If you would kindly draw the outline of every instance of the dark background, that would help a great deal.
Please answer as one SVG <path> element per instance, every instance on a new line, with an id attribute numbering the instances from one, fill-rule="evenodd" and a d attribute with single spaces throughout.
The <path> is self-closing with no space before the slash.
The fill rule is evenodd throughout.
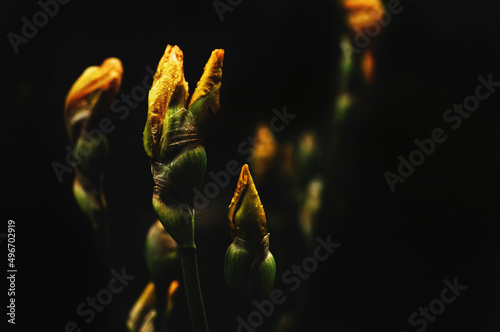
<path id="1" fill-rule="evenodd" d="M 141 136 L 148 110 L 145 100 L 125 119 L 112 118 L 117 128 L 109 135 L 110 157 L 105 173 L 113 253 L 116 268 L 137 277 L 87 326 L 75 312 L 77 305 L 106 286 L 109 279 L 102 272 L 89 224 L 72 197 L 73 174 L 65 174 L 60 184 L 50 164 L 54 161 L 64 162 L 67 139 L 63 119 L 64 100 L 69 88 L 86 67 L 100 64 L 106 57 L 119 57 L 124 67 L 121 92 L 129 93 L 146 75 L 145 66 L 155 68 L 167 44 L 177 45 L 183 50 L 185 75 L 192 92 L 212 49 L 225 48 L 220 111 L 206 137 L 208 170 L 221 171 L 232 158 L 243 164 L 247 156 L 238 153 L 237 145 L 252 135 L 257 122 L 270 120 L 274 108 L 298 115 L 275 139 L 295 144 L 303 130 L 316 130 L 320 138 L 329 137 L 337 88 L 340 35 L 344 28 L 341 9 L 334 1 L 244 1 L 220 21 L 210 1 L 124 2 L 73 1 L 60 6 L 58 14 L 15 54 L 6 36 L 8 32 L 20 33 L 23 15 L 29 18 L 41 8 L 34 2 L 19 1 L 2 4 L 1 134 L 2 184 L 0 232 L 6 232 L 8 219 L 16 220 L 17 305 L 16 326 L 19 330 L 34 328 L 61 331 L 70 319 L 79 323 L 83 331 L 124 331 L 125 316 L 150 278 L 143 255 L 146 232 L 155 219 L 150 203 L 153 184 Z M 300 331 L 319 326 L 328 331 L 417 331 L 408 324 L 408 316 L 440 295 L 445 277 L 469 286 L 426 331 L 500 331 L 498 314 L 500 301 L 499 192 L 500 91 L 496 91 L 454 132 L 441 118 L 447 109 L 473 93 L 480 75 L 500 82 L 498 12 L 493 1 L 401 1 L 404 9 L 375 40 L 376 77 L 372 85 L 358 84 L 353 92 L 355 101 L 346 119 L 334 168 L 326 170 L 320 163 L 311 173 L 329 172 L 317 231 L 320 237 L 330 236 L 342 245 L 311 277 L 305 302 L 297 292 L 285 292 L 289 299 L 269 320 L 292 316 L 298 319 L 292 327 Z M 196 232 L 202 286 L 209 325 L 213 331 L 235 331 L 235 317 L 247 315 L 223 280 L 223 256 L 230 241 L 225 214 L 237 181 L 236 176 L 199 216 Z M 275 241 L 271 240 L 271 251 L 279 254 L 276 288 L 288 290 L 279 280 L 282 273 L 312 254 L 297 235 L 296 221 L 273 231 L 272 215 L 287 215 L 287 201 L 280 198 L 280 187 L 267 184 L 259 191 Z M 439 126 L 449 135 L 446 142 L 437 146 L 435 153 L 392 193 L 383 178 L 385 170 L 396 172 L 398 155 L 407 156 L 415 147 L 413 140 L 426 138 Z M 322 160 L 332 153 L 326 140 L 320 142 Z M 2 242 L 2 268 L 6 265 L 7 246 Z"/>

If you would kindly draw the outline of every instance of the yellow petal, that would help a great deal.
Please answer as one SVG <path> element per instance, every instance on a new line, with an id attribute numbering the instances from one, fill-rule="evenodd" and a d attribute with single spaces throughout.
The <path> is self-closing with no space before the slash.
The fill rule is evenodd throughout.
<path id="1" fill-rule="evenodd" d="M 150 281 L 146 286 L 138 299 L 130 311 L 127 321 L 127 325 L 130 331 L 134 332 L 139 331 L 142 322 L 144 318 L 155 305 L 156 301 L 154 290 L 154 284 Z"/>
<path id="2" fill-rule="evenodd" d="M 235 193 L 229 207 L 229 223 L 232 234 L 235 235 L 238 227 L 247 237 L 243 240 L 260 242 L 263 237 L 267 235 L 267 227 L 265 213 L 256 188 L 247 164 L 245 164 L 242 168 Z"/>
<path id="3" fill-rule="evenodd" d="M 179 47 L 167 45 L 165 52 L 158 65 L 154 78 L 152 86 L 149 92 L 148 101 L 148 112 L 147 121 L 144 133 L 144 147 L 151 158 L 158 146 L 162 133 L 163 127 L 168 128 L 169 116 L 173 108 L 180 108 L 185 107 L 188 95 L 188 83 L 185 81 L 183 67 L 183 53 Z"/>
<path id="4" fill-rule="evenodd" d="M 219 100 L 222 75 L 222 70 L 224 55 L 224 49 L 215 49 L 212 53 L 204 68 L 203 74 L 200 80 L 198 81 L 197 86 L 193 94 L 188 107 L 193 114 L 197 118 L 200 125 L 204 125 L 205 122 L 219 110 L 220 106 Z"/>
<path id="5" fill-rule="evenodd" d="M 359 32 L 366 28 L 371 24 L 378 24 L 384 12 L 384 8 L 382 2 L 379 0 L 344 0 L 343 3 L 344 7 L 348 10 L 348 21 L 350 26 L 355 32 Z"/>
<path id="6" fill-rule="evenodd" d="M 101 66 L 94 66 L 88 67 L 76 81 L 71 88 L 67 96 L 65 106 L 67 111 L 74 108 L 77 105 L 90 94 L 98 90 L 110 91 L 113 96 L 117 93 L 120 87 L 123 72 L 123 68 L 120 60 L 116 58 L 109 58 L 104 60 Z"/>

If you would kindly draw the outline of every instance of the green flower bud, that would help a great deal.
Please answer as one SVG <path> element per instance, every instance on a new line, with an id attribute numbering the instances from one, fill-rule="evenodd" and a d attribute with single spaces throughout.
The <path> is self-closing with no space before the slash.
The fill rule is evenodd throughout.
<path id="1" fill-rule="evenodd" d="M 249 288 L 250 298 L 254 300 L 262 300 L 268 298 L 274 286 L 274 283 L 276 271 L 276 264 L 273 256 L 271 252 L 267 251 L 266 257 L 262 260 L 256 260 L 253 265 L 250 274 Z"/>
<path id="2" fill-rule="evenodd" d="M 89 66 L 75 82 L 68 93 L 65 105 L 65 117 L 66 127 L 70 138 L 75 147 L 75 153 L 73 157 L 76 165 L 76 175 L 73 186 L 74 195 L 79 206 L 90 218 L 95 229 L 108 227 L 103 223 L 106 204 L 102 190 L 102 173 L 108 154 L 108 142 L 104 134 L 99 131 L 99 122 L 110 109 L 110 104 L 120 88 L 123 70 L 121 62 L 118 58 L 108 58 L 99 66 Z M 92 132 L 97 130 L 97 134 Z"/>
<path id="3" fill-rule="evenodd" d="M 243 240 L 236 237 L 233 243 L 227 248 L 224 264 L 224 275 L 226 281 L 231 288 L 240 290 L 245 288 L 248 284 L 250 271 L 253 263 L 255 254 L 253 248 Z"/>
<path id="4" fill-rule="evenodd" d="M 147 236 L 145 253 L 148 267 L 155 283 L 164 280 L 165 282 L 180 278 L 180 259 L 178 251 L 178 245 L 168 233 L 159 221 L 156 221 L 150 228 Z"/>
<path id="5" fill-rule="evenodd" d="M 269 233 L 267 233 L 267 224 L 263 207 L 247 164 L 242 167 L 236 191 L 229 207 L 229 224 L 234 241 L 227 250 L 225 260 L 225 277 L 230 287 L 248 290 L 251 299 L 263 299 L 268 297 L 274 285 L 276 266 L 274 258 L 269 249 Z"/>
<path id="6" fill-rule="evenodd" d="M 160 221 L 161 221 L 163 226 L 177 243 L 178 243 L 179 247 L 195 247 L 194 238 L 194 211 L 185 211 L 178 205 L 174 203 L 167 203 L 155 192 L 153 195 L 153 208 Z"/>
<path id="7" fill-rule="evenodd" d="M 153 192 L 153 207 L 159 219 L 167 231 L 180 246 L 194 246 L 194 224 L 191 222 L 194 218 L 194 212 L 188 203 L 193 201 L 193 188 L 201 185 L 206 166 L 206 156 L 205 149 L 201 145 L 187 149 L 180 153 L 170 164 L 152 163 L 153 180 L 155 184 Z"/>
<path id="8" fill-rule="evenodd" d="M 247 164 L 242 167 L 235 193 L 229 207 L 229 216 L 228 214 L 230 228 L 233 236 L 237 236 L 251 243 L 255 246 L 258 245 L 267 234 L 267 224 L 264 210 Z"/>

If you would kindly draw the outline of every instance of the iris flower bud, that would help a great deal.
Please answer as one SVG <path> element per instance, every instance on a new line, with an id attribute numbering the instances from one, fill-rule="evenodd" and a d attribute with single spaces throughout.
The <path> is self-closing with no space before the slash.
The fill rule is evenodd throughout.
<path id="1" fill-rule="evenodd" d="M 76 175 L 73 186 L 73 191 L 78 204 L 81 208 L 91 219 L 94 229 L 106 227 L 103 223 L 103 215 L 106 205 L 103 193 L 101 189 L 102 173 L 108 154 L 108 145 L 106 136 L 99 130 L 99 124 L 102 118 L 109 112 L 110 104 L 120 88 L 123 70 L 121 62 L 118 58 L 108 58 L 99 66 L 89 66 L 75 82 L 68 93 L 65 104 L 65 118 L 66 128 L 71 141 L 74 146 L 74 156 L 76 167 Z"/>
<path id="2" fill-rule="evenodd" d="M 161 223 L 157 220 L 150 228 L 147 237 L 145 253 L 146 253 L 147 264 L 154 282 L 170 278 L 174 279 L 180 277 L 180 258 L 178 252 L 178 245 L 165 230 Z"/>
<path id="3" fill-rule="evenodd" d="M 234 196 L 229 206 L 229 213 L 228 215 L 230 228 L 233 236 L 237 236 L 254 245 L 259 243 L 267 234 L 267 226 L 265 213 L 252 177 L 247 164 L 242 167 Z"/>
<path id="4" fill-rule="evenodd" d="M 225 278 L 229 286 L 234 289 L 242 289 L 249 283 L 249 277 L 255 254 L 253 248 L 245 241 L 236 237 L 233 243 L 227 249 L 225 257 Z"/>
<path id="5" fill-rule="evenodd" d="M 377 27 L 381 29 L 380 23 L 385 10 L 383 3 L 379 0 L 343 0 L 343 5 L 347 12 L 347 23 L 356 36 L 359 35 L 363 36 L 368 39 L 367 34 L 371 37 L 373 37 L 372 33 L 373 27 Z M 366 82 L 370 84 L 373 79 L 374 73 L 374 60 L 372 46 L 370 45 L 363 54 L 363 60 L 362 58 L 361 68 Z"/>
<path id="6" fill-rule="evenodd" d="M 268 251 L 264 259 L 257 259 L 252 266 L 250 274 L 249 287 L 250 298 L 260 300 L 267 298 L 273 289 L 276 271 L 276 265 L 272 252 Z"/>
<path id="7" fill-rule="evenodd" d="M 168 45 L 158 65 L 148 99 L 148 114 L 144 132 L 144 148 L 151 161 L 151 168 L 155 185 L 153 195 L 153 206 L 160 220 L 167 231 L 180 246 L 194 247 L 193 223 L 194 213 L 192 206 L 193 196 L 193 189 L 201 185 L 206 169 L 206 155 L 202 140 L 202 129 L 219 108 L 219 100 L 224 50 L 214 50 L 206 65 L 202 77 L 199 81 L 189 104 L 187 106 L 188 92 L 188 84 L 185 80 L 183 68 L 183 53 L 179 47 Z"/>
<path id="8" fill-rule="evenodd" d="M 167 304 L 167 298 L 165 295 L 171 282 L 174 280 L 182 278 L 181 269 L 180 255 L 178 251 L 178 245 L 168 233 L 158 220 L 150 228 L 147 236 L 146 247 L 146 258 L 148 267 L 155 285 L 156 309 L 158 312 L 157 320 L 161 321 L 165 319 Z"/>
<path id="9" fill-rule="evenodd" d="M 123 69 L 120 59 L 115 58 L 108 58 L 99 66 L 92 66 L 87 68 L 75 82 L 68 93 L 65 104 L 65 122 L 70 137 L 73 142 L 77 141 L 83 130 L 89 130 L 97 127 L 99 121 L 109 109 L 110 104 L 120 88 Z"/>
<path id="10" fill-rule="evenodd" d="M 253 180 L 246 163 L 242 168 L 234 196 L 229 207 L 229 224 L 234 241 L 226 251 L 225 264 L 225 277 L 230 287 L 241 290 L 248 289 L 250 298 L 260 300 L 267 297 L 273 288 L 276 269 L 275 259 L 269 250 L 269 234 L 267 230 L 267 224 L 264 210 Z"/>

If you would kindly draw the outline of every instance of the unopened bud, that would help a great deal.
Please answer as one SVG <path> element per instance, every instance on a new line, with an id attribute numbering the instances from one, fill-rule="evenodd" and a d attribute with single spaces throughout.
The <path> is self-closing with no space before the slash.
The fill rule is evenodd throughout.
<path id="1" fill-rule="evenodd" d="M 167 231 L 180 246 L 194 246 L 194 226 L 192 222 L 194 214 L 193 203 L 193 190 L 201 184 L 205 173 L 207 161 L 200 128 L 208 121 L 204 114 L 208 112 L 215 113 L 219 107 L 219 94 L 222 63 L 224 50 L 215 50 L 206 65 L 204 73 L 195 91 L 190 104 L 186 106 L 188 95 L 188 84 L 185 80 L 183 68 L 183 53 L 179 47 L 168 45 L 159 63 L 148 98 L 148 114 L 143 136 L 144 148 L 151 161 L 154 182 L 153 205 L 159 219 Z"/>
<path id="2" fill-rule="evenodd" d="M 249 277 L 255 254 L 253 248 L 243 240 L 236 237 L 234 241 L 227 249 L 224 264 L 224 274 L 226 281 L 231 288 L 240 290 L 244 288 L 248 285 Z"/>
<path id="3" fill-rule="evenodd" d="M 274 283 L 276 271 L 276 264 L 273 256 L 270 251 L 267 251 L 267 254 L 265 258 L 261 260 L 256 260 L 252 267 L 250 274 L 249 288 L 250 298 L 254 300 L 260 300 L 268 298 L 274 286 Z"/>

